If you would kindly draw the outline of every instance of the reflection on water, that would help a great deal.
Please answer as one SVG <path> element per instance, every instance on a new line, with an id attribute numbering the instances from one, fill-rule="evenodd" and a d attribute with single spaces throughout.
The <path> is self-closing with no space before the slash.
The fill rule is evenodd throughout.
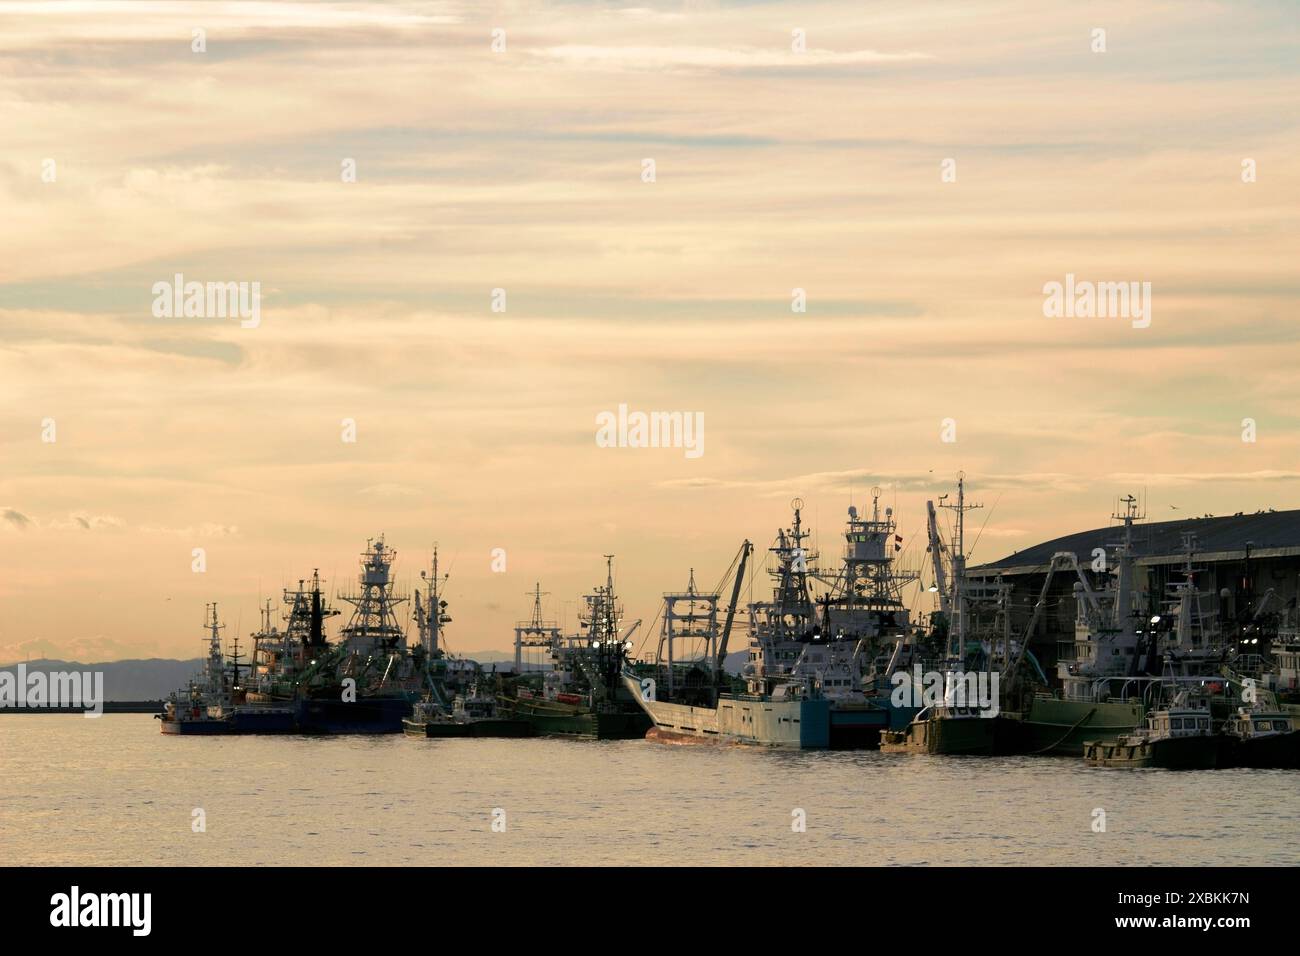
<path id="1" fill-rule="evenodd" d="M 1065 758 L 949 758 L 853 753 L 765 751 L 739 747 L 676 747 L 642 741 L 590 742 L 555 740 L 419 740 L 403 738 L 162 737 L 148 715 L 107 715 L 97 720 L 61 715 L 0 715 L 0 859 L 33 864 L 585 864 L 977 864 L 1100 865 L 1297 864 L 1300 856 L 1300 772 L 1102 770 Z M 493 808 L 505 810 L 506 832 L 492 832 Z M 206 833 L 191 832 L 195 808 L 205 811 Z M 796 808 L 806 812 L 807 832 L 791 831 Z M 1106 833 L 1092 832 L 1095 808 L 1105 810 Z"/>

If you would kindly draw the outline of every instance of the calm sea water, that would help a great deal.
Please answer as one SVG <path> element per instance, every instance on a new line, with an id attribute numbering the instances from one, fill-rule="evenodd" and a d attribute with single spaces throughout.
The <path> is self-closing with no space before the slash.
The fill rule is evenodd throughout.
<path id="1" fill-rule="evenodd" d="M 904 864 L 1217 865 L 1300 864 L 1300 772 L 1101 770 L 1064 758 L 938 758 L 859 752 L 778 752 L 738 747 L 676 747 L 644 741 L 473 740 L 265 737 L 215 738 L 163 737 L 148 715 L 107 715 L 96 720 L 69 715 L 2 715 L 0 727 L 0 859 L 7 863 L 244 865 L 307 864 L 435 865 L 678 864 Z M 205 811 L 206 833 L 192 832 L 193 809 Z M 1095 808 L 1106 811 L 1106 833 L 1092 831 Z M 505 810 L 505 832 L 492 832 L 492 813 Z M 791 831 L 796 808 L 806 814 L 806 832 Z"/>

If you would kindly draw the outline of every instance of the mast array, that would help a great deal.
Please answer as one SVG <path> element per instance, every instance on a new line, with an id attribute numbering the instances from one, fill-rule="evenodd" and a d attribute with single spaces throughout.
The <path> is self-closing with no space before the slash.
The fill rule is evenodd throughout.
<path id="1" fill-rule="evenodd" d="M 955 532 L 951 555 L 952 571 L 952 590 L 951 595 L 952 624 L 950 631 L 952 636 L 951 655 L 956 660 L 965 659 L 968 610 L 966 604 L 966 591 L 965 568 L 966 556 L 964 540 L 964 515 L 968 511 L 984 507 L 979 503 L 967 504 L 964 497 L 964 472 L 959 472 L 956 504 L 945 504 L 948 495 L 939 496 L 939 507 L 955 511 Z"/>

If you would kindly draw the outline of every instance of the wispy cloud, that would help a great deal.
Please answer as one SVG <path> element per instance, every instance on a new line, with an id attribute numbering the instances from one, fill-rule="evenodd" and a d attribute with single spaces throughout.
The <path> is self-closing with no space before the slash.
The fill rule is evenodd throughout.
<path id="1" fill-rule="evenodd" d="M 805 70 L 819 67 L 892 64 L 931 59 L 927 53 L 915 52 L 889 53 L 866 49 L 840 52 L 823 49 L 809 49 L 802 52 L 784 51 L 771 49 L 676 46 L 632 46 L 610 47 L 578 45 L 564 45 L 541 49 L 537 55 L 586 67 L 656 70 L 679 68 L 706 70 L 773 68 Z"/>
<path id="2" fill-rule="evenodd" d="M 835 533 L 847 502 L 880 485 L 909 534 L 924 526 L 924 500 L 949 491 L 959 469 L 987 506 L 986 541 L 1016 546 L 1104 523 L 1115 495 L 1146 489 L 1153 509 L 1222 513 L 1295 505 L 1300 415 L 1295 409 L 1300 193 L 1293 12 L 1284 3 L 1097 5 L 1046 2 L 1030 10 L 985 0 L 931 10 L 907 3 L 617 4 L 352 3 L 0 3 L 0 97 L 5 143 L 0 165 L 0 501 L 0 529 L 23 549 L 0 548 L 0 613 L 12 631 L 63 639 L 138 623 L 163 645 L 187 654 L 196 609 L 212 599 L 253 621 L 257 597 L 320 566 L 344 584 L 363 540 L 385 530 L 410 574 L 433 539 L 458 550 L 455 636 L 462 646 L 505 647 L 532 580 L 567 602 L 589 586 L 604 553 L 618 553 L 629 607 L 646 614 L 687 567 L 729 562 L 736 543 L 784 520 L 788 498 L 804 497 L 823 537 Z M 702 460 L 594 446 L 593 412 L 620 404 L 703 413 L 708 448 Z M 1041 288 L 1064 275 L 1153 282 L 1154 324 L 1044 318 Z M 180 272 L 195 280 L 261 282 L 262 324 L 151 315 L 151 286 Z M 1108 53 L 1089 51 L 1091 26 L 1110 26 Z M 491 572 L 487 554 L 507 549 L 509 574 Z M 1258 163 L 1258 182 L 1241 182 L 1242 159 Z M 58 442 L 40 441 L 44 419 L 57 420 Z M 207 53 L 191 52 L 193 29 L 206 29 Z M 197 546 L 210 552 L 206 573 L 191 570 Z M 1241 441 L 1244 418 L 1258 422 L 1258 441 Z M 494 289 L 509 293 L 506 312 L 491 311 Z M 807 51 L 792 51 L 793 29 L 806 30 Z M 340 439 L 344 419 L 356 422 L 357 442 Z"/>
<path id="3" fill-rule="evenodd" d="M 85 512 L 76 512 L 69 515 L 66 520 L 57 519 L 49 523 L 49 527 L 56 530 L 64 530 L 68 529 L 86 531 L 116 530 L 123 528 L 125 523 L 120 518 L 109 515 L 92 515 Z"/>

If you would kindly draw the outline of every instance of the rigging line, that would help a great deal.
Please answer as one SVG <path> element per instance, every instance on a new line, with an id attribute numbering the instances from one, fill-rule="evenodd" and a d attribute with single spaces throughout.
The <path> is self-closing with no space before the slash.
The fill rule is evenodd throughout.
<path id="1" fill-rule="evenodd" d="M 978 544 L 981 537 L 999 502 L 1003 492 L 1000 492 L 986 515 L 985 521 L 981 526 L 975 541 L 969 550 L 973 553 Z"/>
<path id="2" fill-rule="evenodd" d="M 649 628 L 644 632 L 640 642 L 637 647 L 634 656 L 640 659 L 642 649 L 649 638 L 651 633 L 653 633 L 655 624 L 658 621 L 663 610 L 663 604 L 662 601 L 659 607 L 656 611 L 654 618 L 651 620 Z"/>
<path id="3" fill-rule="evenodd" d="M 743 544 L 741 549 L 737 551 L 730 564 L 715 588 L 713 593 L 720 595 L 723 593 L 727 582 L 732 579 L 733 574 L 737 569 L 743 549 Z"/>

